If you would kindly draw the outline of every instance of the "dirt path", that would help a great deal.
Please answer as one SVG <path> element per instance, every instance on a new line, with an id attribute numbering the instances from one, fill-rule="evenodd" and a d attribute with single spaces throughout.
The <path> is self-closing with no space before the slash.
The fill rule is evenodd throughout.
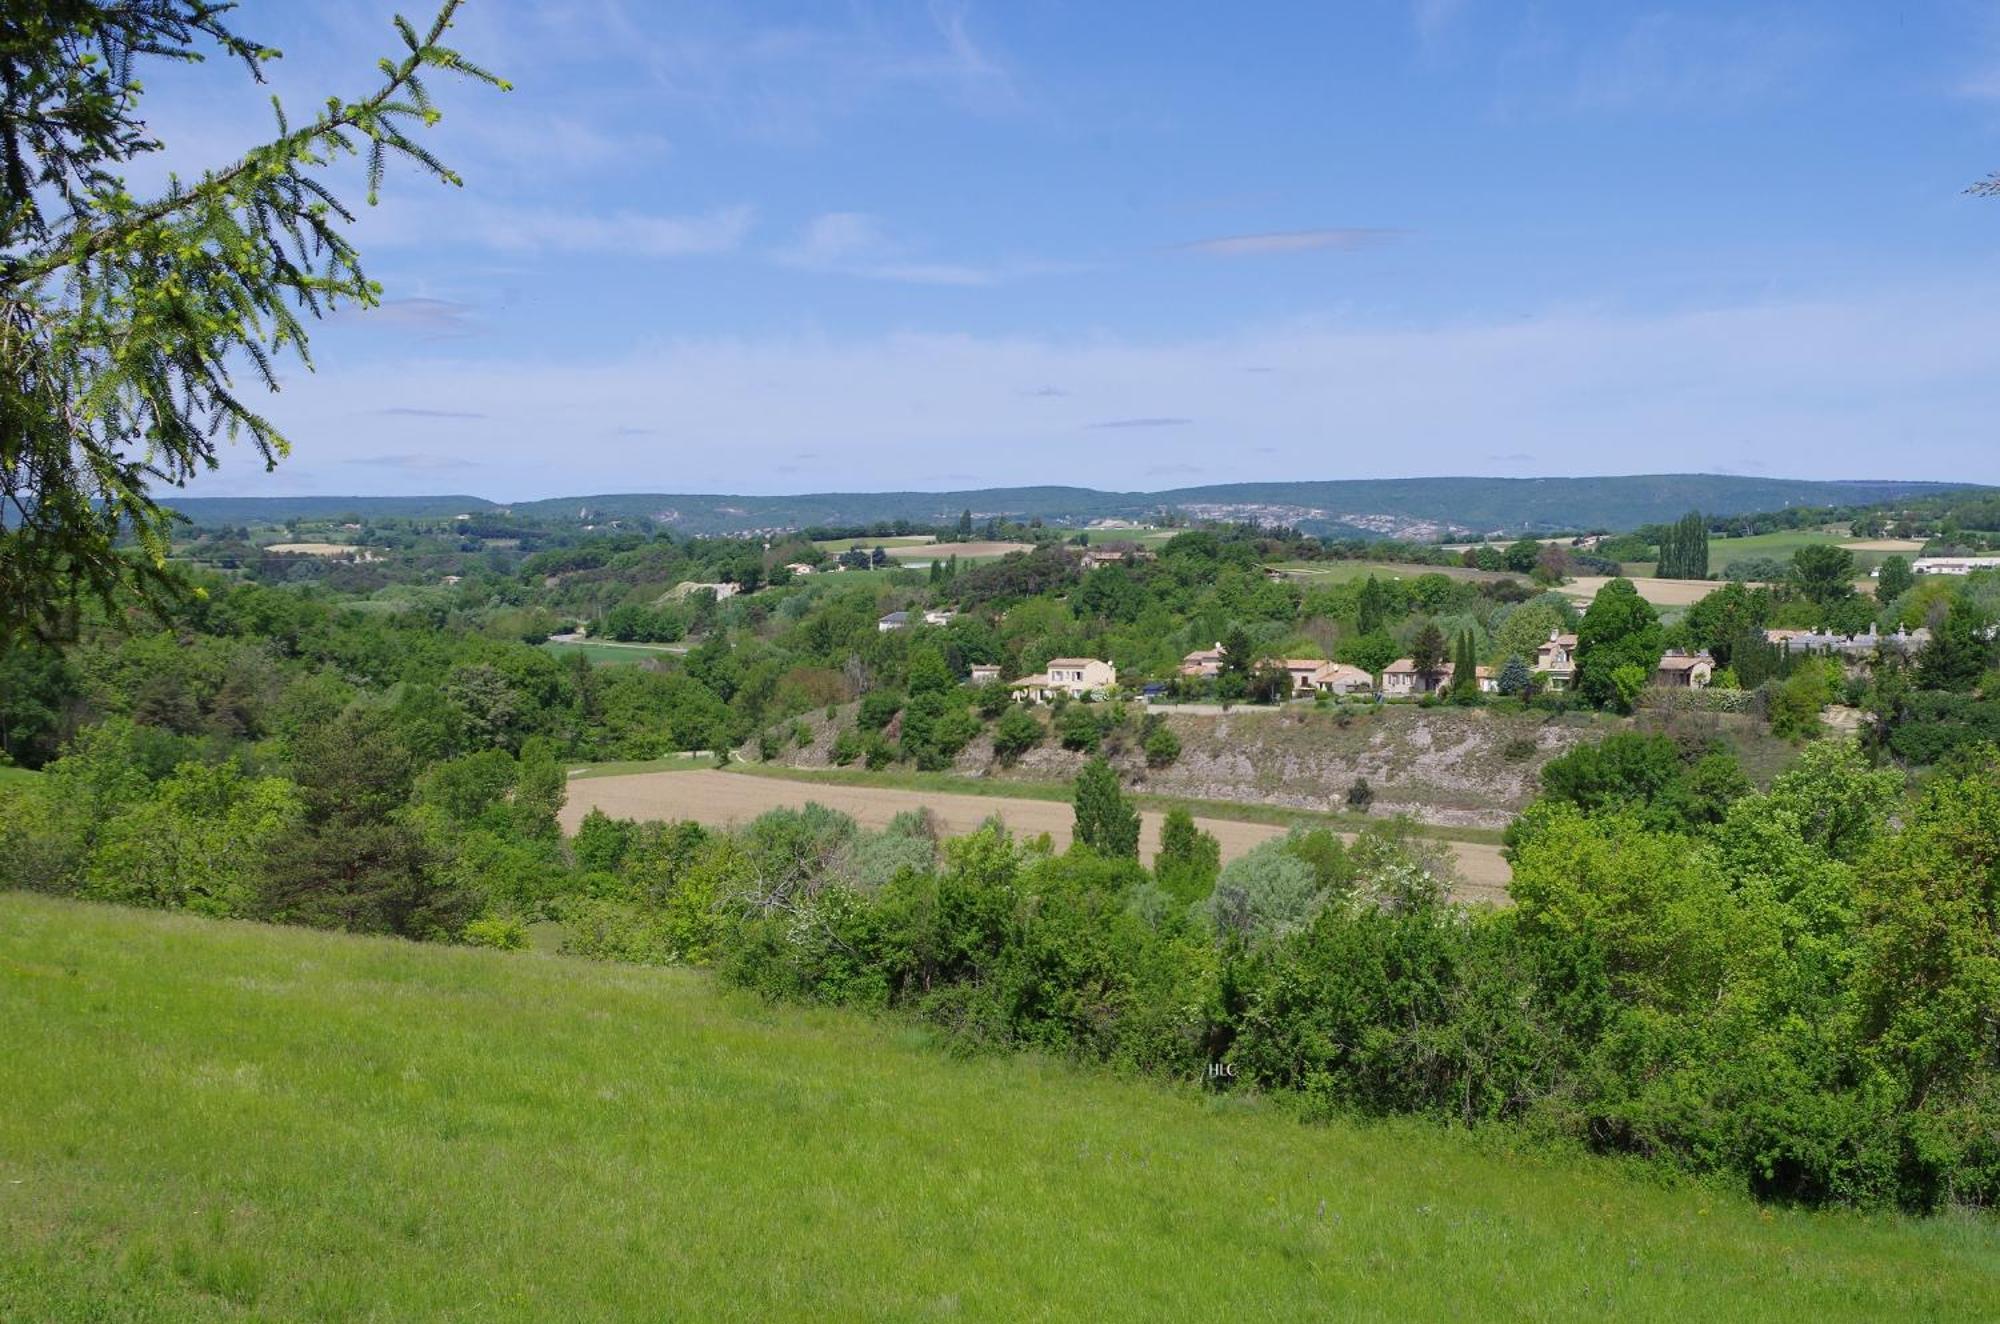
<path id="1" fill-rule="evenodd" d="M 849 815 L 868 828 L 880 829 L 899 813 L 919 808 L 931 809 L 948 835 L 965 835 L 996 814 L 1020 837 L 1048 833 L 1058 850 L 1068 847 L 1073 818 L 1067 802 L 796 781 L 711 770 L 689 770 L 570 780 L 562 821 L 565 832 L 572 832 L 593 807 L 617 818 L 688 820 L 719 827 L 745 823 L 768 810 L 814 802 Z M 1461 898 L 1471 900 L 1504 900 L 1510 871 L 1497 846 L 1453 842 L 1462 878 Z M 1279 826 L 1215 818 L 1197 818 L 1198 825 L 1218 838 L 1225 863 L 1287 830 Z M 1148 860 L 1157 851 L 1163 814 L 1146 810 L 1142 815 L 1142 852 Z"/>

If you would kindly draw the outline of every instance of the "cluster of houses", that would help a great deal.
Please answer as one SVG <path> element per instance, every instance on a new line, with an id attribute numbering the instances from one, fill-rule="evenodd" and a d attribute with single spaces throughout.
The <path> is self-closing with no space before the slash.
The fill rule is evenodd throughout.
<path id="1" fill-rule="evenodd" d="M 1316 659 L 1283 659 L 1279 663 L 1289 675 L 1292 696 L 1296 697 L 1320 694 L 1347 695 L 1373 693 L 1375 680 L 1370 673 L 1359 667 Z M 1218 642 L 1213 648 L 1196 651 L 1186 655 L 1179 670 L 1182 676 L 1197 679 L 1213 679 L 1221 674 L 1226 649 Z"/>
<path id="2" fill-rule="evenodd" d="M 1304 659 L 1285 659 L 1281 663 L 1292 678 L 1294 696 L 1324 693 L 1343 696 L 1375 693 L 1375 679 L 1364 669 L 1344 664 Z M 1392 661 L 1381 674 L 1380 693 L 1387 698 L 1414 698 L 1450 689 L 1455 676 L 1455 664 L 1446 660 L 1422 669 L 1412 657 Z M 1566 691 L 1575 684 L 1577 635 L 1554 630 L 1538 648 L 1531 668 L 1540 675 L 1540 687 L 1552 691 Z M 1709 653 L 1669 650 L 1659 661 L 1652 680 L 1656 686 L 1671 688 L 1706 688 L 1712 681 L 1716 663 Z M 1182 676 L 1211 679 L 1220 674 L 1225 651 L 1221 644 L 1186 655 L 1180 670 Z M 1500 687 L 1497 669 L 1479 665 L 1475 678 L 1482 693 L 1496 693 Z"/>
<path id="3" fill-rule="evenodd" d="M 1918 557 L 1912 562 L 1911 569 L 1916 574 L 1936 574 L 1966 576 L 1978 571 L 2000 569 L 2000 556 L 1957 556 L 1953 557 Z"/>
<path id="4" fill-rule="evenodd" d="M 1112 565 L 1133 564 L 1156 560 L 1156 554 L 1152 551 L 1134 546 L 1107 546 L 1086 549 L 1079 558 L 1079 568 L 1085 572 Z"/>
<path id="5" fill-rule="evenodd" d="M 1326 660 L 1289 658 L 1276 661 L 1289 676 L 1291 697 L 1381 695 L 1386 698 L 1416 698 L 1450 689 L 1456 671 L 1450 660 L 1422 670 L 1410 656 L 1391 661 L 1378 679 L 1361 667 Z M 1100 697 L 1115 691 L 1119 677 L 1114 663 L 1094 658 L 1054 658 L 1040 672 L 1012 682 L 1009 687 L 1017 701 L 1048 703 L 1063 695 L 1075 701 Z M 1886 650 L 1914 653 L 1931 638 L 1927 628 L 1879 635 L 1872 627 L 1864 634 L 1838 635 L 1822 631 L 1775 629 L 1765 631 L 1766 640 L 1793 653 L 1829 653 L 1863 660 Z M 1578 636 L 1554 630 L 1538 647 L 1531 666 L 1542 689 L 1559 692 L 1574 687 Z M 1701 689 L 1711 686 L 1717 667 L 1709 652 L 1670 649 L 1659 659 L 1651 681 L 1656 688 Z M 1213 680 L 1222 673 L 1226 651 L 1221 643 L 1186 654 L 1179 668 L 1181 677 Z M 972 684 L 1000 684 L 1001 668 L 983 663 L 970 668 Z M 1500 689 L 1497 668 L 1477 667 L 1478 689 L 1485 694 Z M 911 613 L 895 612 L 881 618 L 877 627 L 884 632 L 915 624 Z M 924 625 L 948 625 L 952 612 L 930 611 L 921 614 Z"/>
<path id="6" fill-rule="evenodd" d="M 918 621 L 927 626 L 942 627 L 950 624 L 956 617 L 956 613 L 948 610 L 935 609 L 924 611 L 914 618 L 909 611 L 893 611 L 879 618 L 877 624 L 878 632 L 884 633 L 905 628 Z"/>
<path id="7" fill-rule="evenodd" d="M 1871 625 L 1865 633 L 1844 635 L 1822 630 L 1784 629 L 1766 629 L 1765 640 L 1788 653 L 1830 654 L 1860 660 L 1872 658 L 1883 650 L 1909 654 L 1921 650 L 1931 639 L 1931 630 L 1923 627 L 1913 630 L 1898 629 L 1894 634 L 1882 635 Z"/>

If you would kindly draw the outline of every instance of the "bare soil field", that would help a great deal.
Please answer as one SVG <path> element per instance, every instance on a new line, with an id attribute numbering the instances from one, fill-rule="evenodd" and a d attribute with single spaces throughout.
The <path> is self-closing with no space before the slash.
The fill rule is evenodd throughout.
<path id="1" fill-rule="evenodd" d="M 849 815 L 867 827 L 880 829 L 899 813 L 927 807 L 949 835 L 964 835 L 996 815 L 1018 836 L 1048 835 L 1059 850 L 1069 846 L 1073 816 L 1066 802 L 787 781 L 771 777 L 737 775 L 717 770 L 698 770 L 570 780 L 562 818 L 563 830 L 571 833 L 593 807 L 611 816 L 645 820 L 688 820 L 719 827 L 743 824 L 771 809 L 800 807 L 810 801 Z M 1511 873 L 1497 846 L 1452 842 L 1463 883 L 1458 895 L 1467 900 L 1503 900 Z M 1225 862 L 1241 856 L 1260 843 L 1285 832 L 1280 826 L 1198 817 L 1198 825 L 1218 838 Z M 1157 852 L 1163 815 L 1149 811 L 1142 815 L 1142 854 L 1149 860 Z"/>
<path id="2" fill-rule="evenodd" d="M 1289 562 L 1271 564 L 1266 568 L 1299 580 L 1341 582 L 1373 576 L 1385 578 L 1415 578 L 1423 575 L 1434 574 L 1468 582 L 1490 582 L 1506 579 L 1521 580 L 1524 576 L 1507 572 L 1496 572 L 1455 565 L 1434 565 L 1400 562 L 1359 561 L 1342 559 L 1314 562 Z"/>
<path id="3" fill-rule="evenodd" d="M 282 554 L 296 554 L 327 557 L 355 555 L 370 556 L 369 550 L 355 545 L 323 542 L 271 543 L 262 549 L 268 552 Z"/>
<path id="4" fill-rule="evenodd" d="M 917 559 L 926 561 L 954 556 L 964 559 L 995 558 L 1016 552 L 1032 551 L 1031 544 L 1006 541 L 975 541 L 944 544 L 933 543 L 903 546 L 885 546 L 885 552 L 892 560 Z"/>
<path id="5" fill-rule="evenodd" d="M 1723 585 L 1718 581 L 1700 580 L 1676 580 L 1634 576 L 1630 577 L 1641 598 L 1659 607 L 1689 607 Z M 1580 576 L 1561 587 L 1560 592 L 1583 603 L 1590 600 L 1611 580 L 1604 576 Z"/>

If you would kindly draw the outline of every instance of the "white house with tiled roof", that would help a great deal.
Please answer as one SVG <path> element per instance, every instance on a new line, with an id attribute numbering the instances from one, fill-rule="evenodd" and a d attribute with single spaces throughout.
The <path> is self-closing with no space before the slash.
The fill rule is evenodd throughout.
<path id="1" fill-rule="evenodd" d="M 1060 693 L 1077 700 L 1108 692 L 1117 686 L 1117 669 L 1111 662 L 1086 658 L 1056 658 L 1050 660 L 1044 671 L 1015 681 L 1011 687 L 1017 699 L 1030 702 L 1050 702 Z"/>

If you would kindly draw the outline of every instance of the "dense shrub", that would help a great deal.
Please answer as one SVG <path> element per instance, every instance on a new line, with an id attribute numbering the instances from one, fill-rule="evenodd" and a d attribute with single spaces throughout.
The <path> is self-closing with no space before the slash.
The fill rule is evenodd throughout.
<path id="1" fill-rule="evenodd" d="M 1067 707 L 1057 719 L 1056 726 L 1063 749 L 1095 754 L 1104 734 L 1105 724 L 1093 708 L 1080 704 L 1074 704 Z"/>
<path id="2" fill-rule="evenodd" d="M 1004 760 L 1014 759 L 1040 742 L 1046 733 L 1041 721 L 1024 706 L 1016 705 L 1007 710 L 996 724 L 993 737 L 995 752 Z"/>
<path id="3" fill-rule="evenodd" d="M 463 941 L 469 945 L 506 951 L 523 950 L 529 945 L 528 929 L 519 919 L 509 916 L 487 916 L 473 920 L 466 924 L 461 936 Z"/>
<path id="4" fill-rule="evenodd" d="M 857 712 L 857 725 L 865 731 L 879 731 L 892 720 L 903 707 L 903 696 L 898 692 L 886 690 L 875 690 L 863 697 Z"/>

